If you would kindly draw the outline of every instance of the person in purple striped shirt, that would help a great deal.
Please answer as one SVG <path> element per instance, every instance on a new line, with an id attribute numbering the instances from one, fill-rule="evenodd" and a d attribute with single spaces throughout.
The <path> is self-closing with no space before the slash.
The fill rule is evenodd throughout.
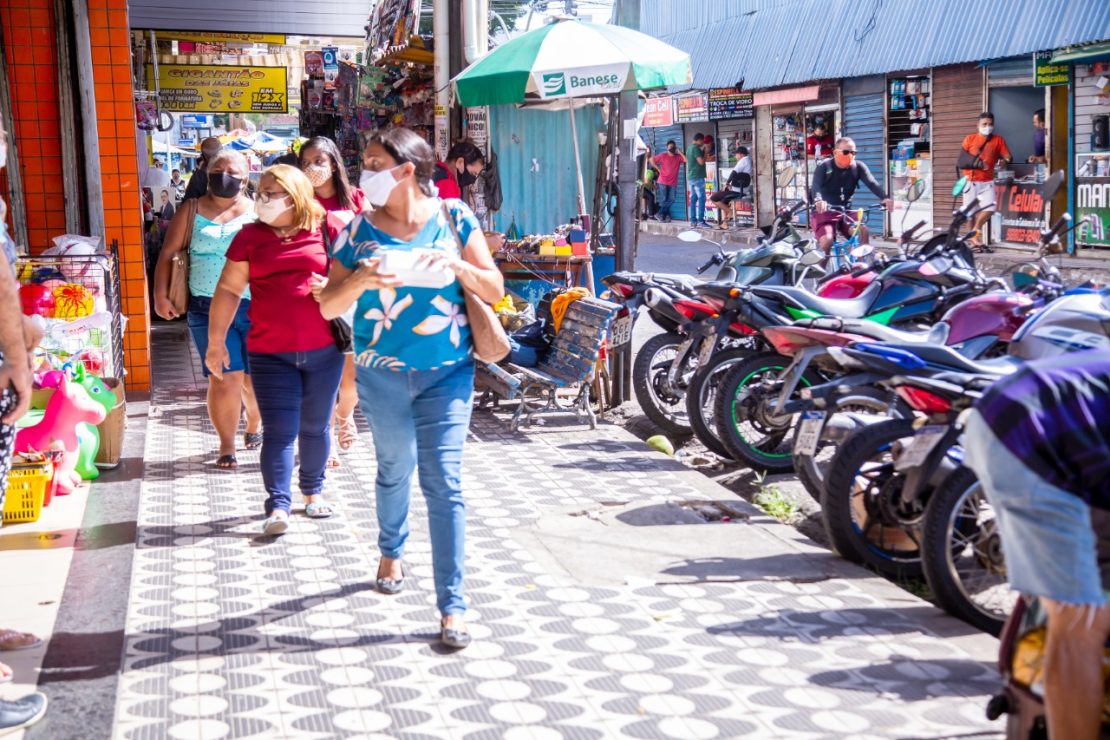
<path id="1" fill-rule="evenodd" d="M 964 463 L 977 475 L 994 510 L 1011 584 L 1020 593 L 1040 597 L 1047 617 L 1047 637 L 1044 670 L 1044 699 L 1050 736 L 1081 740 L 1098 738 L 1104 689 L 1102 673 L 1103 646 L 1110 634 L 1110 609 L 1104 592 L 1110 579 L 1110 350 L 1089 350 L 1031 362 L 993 386 L 979 402 L 966 423 Z"/>

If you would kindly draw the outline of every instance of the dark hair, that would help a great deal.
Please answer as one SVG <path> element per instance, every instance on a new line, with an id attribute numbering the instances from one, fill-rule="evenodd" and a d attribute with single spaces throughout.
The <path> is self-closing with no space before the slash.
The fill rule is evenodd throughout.
<path id="1" fill-rule="evenodd" d="M 705 137 L 702 133 L 696 133 L 693 138 L 693 140 L 695 143 L 699 141 L 704 141 Z"/>
<path id="2" fill-rule="evenodd" d="M 332 180 L 339 202 L 343 209 L 354 210 L 355 206 L 350 183 L 337 145 L 329 137 L 317 136 L 302 144 L 297 163 L 298 168 L 303 170 L 306 158 L 306 152 L 311 149 L 317 149 L 326 155 L 331 163 L 332 171 Z"/>
<path id="3" fill-rule="evenodd" d="M 739 146 L 736 150 L 737 154 L 742 154 L 746 156 L 749 155 L 749 149 L 744 146 Z"/>
<path id="4" fill-rule="evenodd" d="M 461 157 L 466 165 L 469 165 L 479 161 L 484 163 L 485 159 L 484 153 L 470 140 L 464 140 L 455 144 L 448 152 L 445 160 L 450 163 Z"/>
<path id="5" fill-rule="evenodd" d="M 1034 114 L 1041 122 L 1045 122 L 1046 118 L 1045 117 L 1045 110 L 1046 109 L 1042 108 L 1035 111 Z"/>
<path id="6" fill-rule="evenodd" d="M 673 146 L 671 145 L 677 146 L 676 141 L 672 139 L 673 140 L 669 140 L 666 142 L 666 146 Z"/>
<path id="7" fill-rule="evenodd" d="M 979 115 L 978 120 L 990 119 L 993 123 L 994 117 L 992 113 L 988 111 L 984 111 Z"/>
<path id="8" fill-rule="evenodd" d="M 395 127 L 375 134 L 367 143 L 377 143 L 394 159 L 397 164 L 412 163 L 415 170 L 414 174 L 421 191 L 431 198 L 436 191 L 433 182 L 433 177 L 436 165 L 435 152 L 425 139 L 410 129 L 401 127 Z"/>

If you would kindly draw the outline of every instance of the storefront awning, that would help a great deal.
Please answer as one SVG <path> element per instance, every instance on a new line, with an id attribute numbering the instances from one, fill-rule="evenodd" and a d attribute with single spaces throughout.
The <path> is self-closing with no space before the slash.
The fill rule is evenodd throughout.
<path id="1" fill-rule="evenodd" d="M 1084 46 L 1074 47 L 1070 47 L 1057 51 L 1052 57 L 1050 63 L 1072 62 L 1103 57 L 1110 57 L 1110 42 L 1101 42 Z"/>
<path id="2" fill-rule="evenodd" d="M 820 85 L 800 87 L 756 93 L 752 103 L 757 106 L 805 102 L 819 99 Z"/>
<path id="3" fill-rule="evenodd" d="M 375 64 L 398 65 L 406 63 L 430 66 L 434 64 L 434 52 L 426 48 L 424 41 L 420 36 L 413 36 L 406 46 L 391 47 L 380 59 L 376 60 Z"/>

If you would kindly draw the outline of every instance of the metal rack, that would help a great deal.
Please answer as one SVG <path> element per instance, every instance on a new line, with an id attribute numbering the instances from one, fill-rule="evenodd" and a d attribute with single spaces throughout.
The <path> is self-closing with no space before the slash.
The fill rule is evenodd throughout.
<path id="1" fill-rule="evenodd" d="M 40 282 L 45 279 L 55 279 L 97 288 L 104 297 L 104 309 L 111 315 L 107 327 L 89 325 L 82 328 L 82 319 L 47 318 L 48 332 L 43 341 L 43 349 L 66 361 L 70 356 L 79 357 L 78 344 L 98 350 L 103 356 L 103 367 L 95 374 L 123 379 L 125 373 L 123 343 L 123 324 L 118 241 L 113 239 L 108 248 L 89 255 L 34 255 L 17 257 L 17 267 L 21 284 Z M 68 324 L 76 328 L 73 332 L 63 331 Z"/>

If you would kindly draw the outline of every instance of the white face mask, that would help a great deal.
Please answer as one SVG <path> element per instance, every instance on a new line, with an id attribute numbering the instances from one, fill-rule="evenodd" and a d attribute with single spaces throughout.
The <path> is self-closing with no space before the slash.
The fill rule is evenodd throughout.
<path id="1" fill-rule="evenodd" d="M 0 169 L 4 169 L 6 167 L 7 159 L 7 144 L 6 139 L 0 136 Z"/>
<path id="2" fill-rule="evenodd" d="M 319 187 L 326 183 L 332 177 L 332 171 L 330 167 L 326 165 L 321 165 L 313 164 L 305 167 L 304 172 L 314 188 Z"/>
<path id="3" fill-rule="evenodd" d="M 392 168 L 375 172 L 363 169 L 360 178 L 360 188 L 364 193 L 368 202 L 374 207 L 382 207 L 398 184 L 392 173 Z"/>
<path id="4" fill-rule="evenodd" d="M 981 135 L 986 136 L 990 135 L 994 129 L 993 125 L 984 125 L 979 126 L 978 130 Z"/>
<path id="5" fill-rule="evenodd" d="M 284 196 L 271 198 L 267 203 L 257 199 L 254 205 L 254 209 L 257 216 L 260 221 L 266 224 L 271 224 L 292 207 L 288 195 Z"/>

